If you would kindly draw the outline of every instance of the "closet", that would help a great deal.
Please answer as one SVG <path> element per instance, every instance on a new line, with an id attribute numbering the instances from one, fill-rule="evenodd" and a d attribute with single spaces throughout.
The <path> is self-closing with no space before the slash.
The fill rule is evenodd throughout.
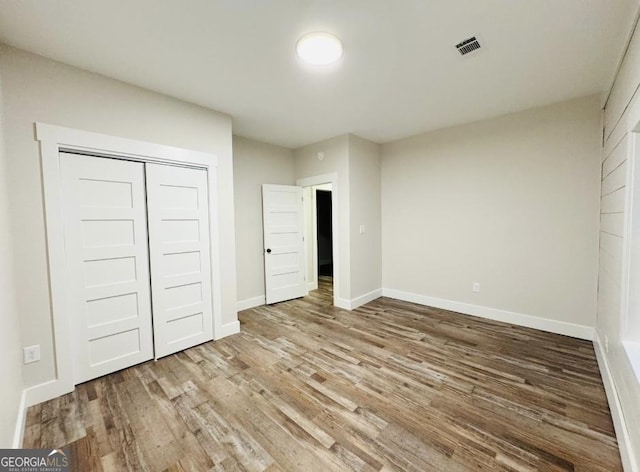
<path id="1" fill-rule="evenodd" d="M 59 152 L 65 251 L 67 267 L 66 284 L 71 336 L 74 384 L 80 383 L 152 359 L 156 359 L 213 339 L 213 324 L 207 171 L 203 169 Z"/>

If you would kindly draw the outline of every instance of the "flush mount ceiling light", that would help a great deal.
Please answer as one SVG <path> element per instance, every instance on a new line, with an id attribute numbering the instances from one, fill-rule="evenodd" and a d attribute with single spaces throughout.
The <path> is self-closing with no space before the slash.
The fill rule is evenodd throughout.
<path id="1" fill-rule="evenodd" d="M 336 62 L 342 55 L 343 51 L 343 47 L 340 39 L 330 33 L 322 32 L 314 32 L 305 35 L 300 38 L 296 45 L 296 54 L 305 62 L 312 65 L 319 66 L 329 65 Z"/>

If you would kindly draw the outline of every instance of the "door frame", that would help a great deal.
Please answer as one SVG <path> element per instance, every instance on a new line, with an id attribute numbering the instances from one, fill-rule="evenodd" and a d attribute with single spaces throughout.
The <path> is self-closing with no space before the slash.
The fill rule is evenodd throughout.
<path id="1" fill-rule="evenodd" d="M 340 296 L 339 288 L 341 259 L 342 254 L 339 249 L 339 227 L 338 208 L 339 196 L 338 177 L 337 173 L 331 173 L 298 179 L 296 181 L 296 185 L 305 188 L 325 184 L 331 184 L 332 188 L 332 239 L 333 261 L 333 306 L 350 309 Z M 308 260 L 308 253 L 307 246 L 305 243 L 305 261 Z"/>
<path id="2" fill-rule="evenodd" d="M 40 143 L 48 268 L 56 378 L 26 390 L 25 402 L 27 407 L 71 392 L 75 389 L 72 362 L 70 317 L 67 310 L 68 302 L 68 291 L 65 277 L 67 266 L 64 244 L 64 228 L 62 190 L 60 170 L 60 151 L 101 157 L 197 168 L 207 170 L 208 187 L 213 323 L 214 340 L 222 336 L 220 258 L 218 232 L 217 155 L 180 148 L 36 122 L 35 127 L 36 140 Z"/>
<path id="3" fill-rule="evenodd" d="M 307 232 L 310 228 L 309 241 L 305 240 L 305 254 L 307 259 L 307 263 L 311 261 L 310 267 L 307 267 L 307 275 L 312 274 L 316 275 L 307 280 L 308 291 L 314 290 L 318 289 L 318 255 L 317 206 L 317 191 L 321 189 L 317 187 L 329 186 L 330 188 L 332 184 L 321 184 L 308 187 L 303 187 L 303 190 L 308 190 L 310 202 L 305 202 L 305 229 Z M 324 191 L 332 192 L 330 190 L 324 189 Z"/>
<path id="4" fill-rule="evenodd" d="M 319 281 L 318 279 L 319 275 L 319 256 L 318 233 L 318 213 L 317 209 L 318 203 L 318 192 L 326 192 L 330 194 L 331 201 L 333 198 L 333 194 L 331 190 L 317 188 L 320 186 L 311 187 L 311 193 L 313 193 L 313 199 L 314 207 L 312 212 L 313 218 L 313 228 L 312 234 L 315 242 L 312 246 L 313 250 L 312 259 L 314 259 L 316 280 L 316 286 Z M 332 252 L 333 250 L 333 228 L 331 233 L 332 241 Z M 331 205 L 332 214 L 333 216 L 333 205 Z M 332 267 L 333 265 L 333 253 L 332 255 Z M 332 225 L 333 223 L 333 217 L 332 219 Z"/>

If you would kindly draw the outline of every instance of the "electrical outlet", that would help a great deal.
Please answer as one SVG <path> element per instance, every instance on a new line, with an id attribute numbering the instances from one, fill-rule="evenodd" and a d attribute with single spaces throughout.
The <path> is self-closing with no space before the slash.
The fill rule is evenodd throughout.
<path id="1" fill-rule="evenodd" d="M 40 361 L 40 345 L 35 345 L 33 346 L 25 347 L 23 350 L 24 364 L 34 363 Z"/>
<path id="2" fill-rule="evenodd" d="M 604 337 L 604 348 L 606 353 L 608 354 L 609 352 L 609 342 L 608 337 L 606 334 Z"/>
<path id="3" fill-rule="evenodd" d="M 472 292 L 477 293 L 481 292 L 480 291 L 480 283 L 476 282 L 474 282 L 472 286 Z"/>

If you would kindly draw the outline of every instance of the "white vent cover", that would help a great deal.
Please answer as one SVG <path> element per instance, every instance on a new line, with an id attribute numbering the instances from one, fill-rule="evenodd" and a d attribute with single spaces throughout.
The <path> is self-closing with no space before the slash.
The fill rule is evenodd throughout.
<path id="1" fill-rule="evenodd" d="M 479 50 L 481 47 L 480 43 L 476 37 L 477 36 L 472 37 L 467 39 L 459 43 L 455 46 L 459 53 L 464 56 L 475 51 Z"/>

